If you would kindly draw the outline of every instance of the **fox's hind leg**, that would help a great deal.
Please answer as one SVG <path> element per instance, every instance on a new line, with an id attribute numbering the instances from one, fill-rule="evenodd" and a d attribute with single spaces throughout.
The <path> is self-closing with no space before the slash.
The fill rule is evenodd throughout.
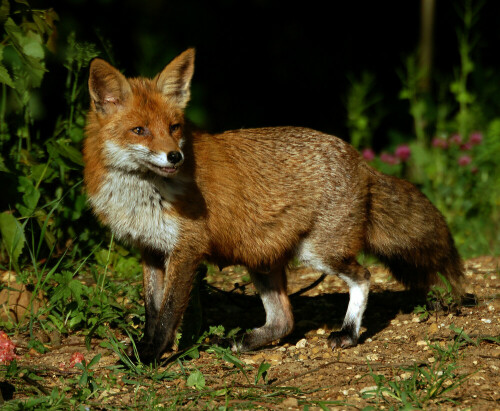
<path id="1" fill-rule="evenodd" d="M 253 284 L 259 293 L 266 313 L 266 321 L 264 325 L 251 331 L 249 334 L 245 335 L 242 341 L 233 345 L 233 350 L 238 351 L 249 351 L 272 342 L 287 335 L 292 331 L 294 322 L 293 318 L 292 309 L 287 293 L 287 280 L 284 266 L 280 266 L 267 273 L 252 271 L 250 273 Z"/>
<path id="2" fill-rule="evenodd" d="M 337 275 L 345 281 L 349 287 L 349 303 L 342 327 L 340 331 L 331 333 L 328 340 L 330 345 L 333 349 L 337 347 L 346 348 L 357 344 L 363 314 L 367 304 L 370 281 L 370 272 L 356 261 L 355 253 L 351 252 L 344 252 L 345 255 L 330 255 L 328 254 L 331 249 L 336 249 L 340 251 L 351 250 L 357 251 L 359 247 L 353 241 L 353 246 L 343 248 L 336 244 L 332 246 L 319 246 L 310 239 L 302 242 L 298 251 L 298 257 L 306 264 L 328 275 Z"/>
<path id="3" fill-rule="evenodd" d="M 349 285 L 349 302 L 347 310 L 341 330 L 337 332 L 332 332 L 329 337 L 328 341 L 332 349 L 339 347 L 344 348 L 356 345 L 358 340 L 362 317 L 366 307 L 368 298 L 370 282 L 370 274 L 368 270 L 360 265 L 354 259 L 348 263 L 343 263 L 334 268 L 338 276 L 344 280 Z"/>

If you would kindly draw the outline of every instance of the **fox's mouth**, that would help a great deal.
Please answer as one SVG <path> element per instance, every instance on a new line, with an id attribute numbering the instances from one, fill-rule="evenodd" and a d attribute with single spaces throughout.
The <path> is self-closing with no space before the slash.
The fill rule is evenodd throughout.
<path id="1" fill-rule="evenodd" d="M 169 174 L 177 172 L 179 170 L 175 167 L 157 167 L 159 170 L 165 173 L 169 173 Z"/>
<path id="2" fill-rule="evenodd" d="M 176 174 L 178 172 L 179 168 L 178 166 L 160 166 L 149 163 L 149 168 L 156 173 L 163 176 L 172 175 Z"/>

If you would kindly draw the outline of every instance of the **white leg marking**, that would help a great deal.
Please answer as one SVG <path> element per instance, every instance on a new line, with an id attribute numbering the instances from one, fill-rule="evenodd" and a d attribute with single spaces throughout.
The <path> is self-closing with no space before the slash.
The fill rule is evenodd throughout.
<path id="1" fill-rule="evenodd" d="M 355 282 L 349 277 L 339 273 L 339 277 L 343 279 L 349 285 L 349 302 L 346 314 L 343 323 L 343 327 L 347 325 L 353 326 L 356 335 L 359 335 L 360 328 L 363 314 L 366 308 L 369 290 L 369 282 L 359 283 Z"/>
<path id="2" fill-rule="evenodd" d="M 341 278 L 348 284 L 350 297 L 346 314 L 344 319 L 343 326 L 348 326 L 353 327 L 357 337 L 359 332 L 363 315 L 367 304 L 369 289 L 369 281 L 360 283 L 353 281 L 353 279 L 332 269 L 331 267 L 324 263 L 315 251 L 313 244 L 306 240 L 303 240 L 298 247 L 296 255 L 305 264 L 319 271 L 329 275 L 337 275 Z"/>

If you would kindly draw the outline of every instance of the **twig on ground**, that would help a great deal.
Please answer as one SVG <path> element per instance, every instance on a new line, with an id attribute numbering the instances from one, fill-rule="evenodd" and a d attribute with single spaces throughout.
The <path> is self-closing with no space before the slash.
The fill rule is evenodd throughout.
<path id="1" fill-rule="evenodd" d="M 309 285 L 295 292 L 290 295 L 290 298 L 293 298 L 302 294 L 314 288 L 318 285 L 326 278 L 326 274 L 321 274 L 321 276 L 319 278 Z"/>

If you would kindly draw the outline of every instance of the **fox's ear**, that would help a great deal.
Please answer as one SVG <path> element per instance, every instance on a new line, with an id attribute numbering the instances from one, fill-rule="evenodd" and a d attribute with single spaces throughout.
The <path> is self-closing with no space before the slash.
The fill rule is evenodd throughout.
<path id="1" fill-rule="evenodd" d="M 113 113 L 121 107 L 131 92 L 130 85 L 127 80 L 118 70 L 102 59 L 94 59 L 90 66 L 90 73 L 88 85 L 93 108 L 98 112 L 105 115 Z"/>
<path id="2" fill-rule="evenodd" d="M 194 70 L 194 64 L 195 52 L 194 48 L 190 48 L 178 56 L 164 68 L 162 72 L 155 77 L 155 79 L 158 90 L 168 97 L 176 105 L 183 110 L 186 106 L 190 97 L 190 85 Z"/>

